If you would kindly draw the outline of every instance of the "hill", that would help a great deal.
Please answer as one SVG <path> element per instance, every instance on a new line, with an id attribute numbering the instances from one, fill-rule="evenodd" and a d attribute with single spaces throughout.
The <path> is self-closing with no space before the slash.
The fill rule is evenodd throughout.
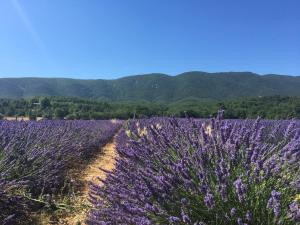
<path id="1" fill-rule="evenodd" d="M 231 72 L 217 73 L 195 72 L 188 72 L 175 76 L 170 76 L 163 74 L 153 74 L 130 76 L 112 80 L 88 80 L 57 78 L 0 78 L 0 98 L 25 98 L 35 96 L 64 96 L 113 101 L 139 101 L 144 100 L 149 101 L 170 102 L 179 101 L 188 98 L 195 98 L 199 100 L 219 100 L 232 99 L 238 97 L 251 97 L 281 95 L 284 96 L 300 96 L 300 76 L 264 75 L 260 75 L 249 72 Z"/>

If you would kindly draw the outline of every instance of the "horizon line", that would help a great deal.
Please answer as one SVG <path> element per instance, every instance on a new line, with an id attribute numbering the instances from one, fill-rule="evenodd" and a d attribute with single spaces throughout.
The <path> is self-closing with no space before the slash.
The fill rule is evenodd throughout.
<path id="1" fill-rule="evenodd" d="M 152 75 L 163 75 L 167 76 L 174 77 L 188 73 L 194 73 L 192 72 L 199 73 L 213 74 L 232 73 L 247 73 L 260 76 L 276 75 L 277 76 L 298 77 L 300 76 L 300 75 L 281 74 L 271 73 L 258 73 L 250 71 L 227 71 L 209 72 L 198 70 L 190 70 L 192 71 L 181 72 L 183 73 L 172 74 L 157 72 L 142 73 L 136 74 L 132 74 L 128 75 L 118 76 L 115 78 L 108 79 L 104 78 L 76 78 L 76 76 L 70 77 L 68 75 L 64 76 L 31 76 L 33 75 L 26 76 L 28 75 L 22 76 L 16 76 L 6 77 L 0 76 L 0 79 L 20 79 L 24 78 L 47 79 L 64 79 L 85 80 L 115 80 L 124 78 L 129 77 L 139 76 Z M 81 76 L 83 75 L 79 75 L 77 76 Z"/>

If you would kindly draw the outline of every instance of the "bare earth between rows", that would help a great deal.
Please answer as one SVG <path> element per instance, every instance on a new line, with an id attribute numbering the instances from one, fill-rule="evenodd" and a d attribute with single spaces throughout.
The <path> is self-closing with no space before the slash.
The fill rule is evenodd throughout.
<path id="1" fill-rule="evenodd" d="M 116 165 L 116 158 L 118 155 L 116 149 L 115 138 L 111 142 L 105 145 L 102 150 L 92 163 L 81 173 L 81 178 L 79 178 L 84 184 L 84 188 L 83 188 L 78 201 L 82 203 L 82 205 L 90 205 L 88 200 L 89 188 L 89 183 L 91 182 L 95 183 L 99 185 L 103 185 L 101 181 L 98 178 L 105 180 L 107 175 L 105 172 L 99 169 L 100 168 L 104 169 L 108 171 L 112 171 Z M 82 211 L 73 215 L 68 216 L 61 221 L 61 224 L 71 225 L 75 225 L 79 224 L 82 225 L 86 224 L 85 221 L 88 211 L 89 210 L 82 210 Z"/>

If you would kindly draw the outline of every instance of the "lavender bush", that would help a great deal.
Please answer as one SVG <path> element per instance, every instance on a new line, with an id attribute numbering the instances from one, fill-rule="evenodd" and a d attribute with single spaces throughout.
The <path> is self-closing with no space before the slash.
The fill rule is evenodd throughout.
<path id="1" fill-rule="evenodd" d="M 46 201 L 51 202 L 51 196 L 68 191 L 71 187 L 75 185 L 69 171 L 84 165 L 90 157 L 112 138 L 116 131 L 120 128 L 121 124 L 108 121 L 65 121 L 46 120 L 38 122 L 32 122 L 0 121 L 0 208 L 1 214 L 0 219 L 0 223 L 16 224 L 19 221 L 30 212 L 41 206 L 38 201 L 34 201 L 35 198 L 44 196 Z"/>
<path id="2" fill-rule="evenodd" d="M 87 221 L 89 225 L 104 224 L 238 224 L 295 224 L 300 222 L 300 173 L 299 169 L 300 149 L 300 129 L 299 122 L 295 121 L 284 122 L 280 121 L 236 121 L 222 120 L 220 113 L 218 118 L 209 120 L 196 120 L 165 118 L 155 118 L 148 120 L 134 120 L 129 122 L 127 126 L 119 135 L 117 148 L 120 155 L 115 171 L 110 172 L 102 187 L 93 184 L 90 199 L 94 206 Z"/>

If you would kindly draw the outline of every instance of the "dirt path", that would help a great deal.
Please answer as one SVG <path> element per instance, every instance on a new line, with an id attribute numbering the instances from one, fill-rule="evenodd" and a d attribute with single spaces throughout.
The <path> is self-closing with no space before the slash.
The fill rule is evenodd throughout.
<path id="1" fill-rule="evenodd" d="M 103 147 L 101 152 L 95 159 L 81 174 L 80 180 L 84 183 L 84 187 L 80 195 L 76 201 L 78 204 L 83 206 L 82 210 L 65 218 L 60 221 L 60 224 L 73 225 L 84 225 L 90 204 L 88 200 L 89 186 L 89 182 L 93 182 L 102 186 L 102 182 L 97 179 L 99 177 L 104 180 L 107 176 L 106 173 L 99 169 L 100 168 L 110 171 L 114 169 L 116 164 L 116 160 L 114 159 L 118 156 L 117 153 L 115 143 L 115 137 L 113 141 L 107 144 Z M 86 206 L 86 209 L 83 207 Z"/>

